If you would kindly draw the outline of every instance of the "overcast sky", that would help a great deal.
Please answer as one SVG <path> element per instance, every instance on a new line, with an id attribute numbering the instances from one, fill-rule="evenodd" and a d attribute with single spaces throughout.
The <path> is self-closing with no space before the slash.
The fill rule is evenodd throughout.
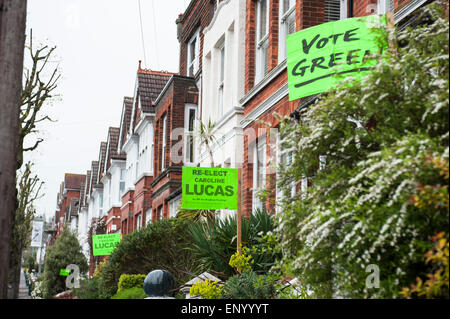
<path id="1" fill-rule="evenodd" d="M 34 171 L 45 184 L 43 188 L 44 196 L 36 202 L 37 215 L 54 216 L 56 208 L 56 197 L 65 173 L 85 174 L 90 167 L 93 160 L 97 160 L 100 142 L 106 141 L 108 126 L 119 126 L 123 96 L 133 96 L 138 60 L 142 60 L 143 67 L 155 70 L 179 71 L 179 45 L 176 36 L 176 19 L 187 7 L 189 0 L 141 0 L 141 8 L 145 49 L 144 54 L 139 15 L 139 0 L 28 0 L 27 33 L 32 27 L 34 44 L 42 43 L 57 47 L 55 56 L 49 68 L 59 66 L 61 77 L 57 90 L 61 97 L 46 107 L 46 111 L 57 123 L 41 123 L 38 128 L 39 134 L 45 141 L 39 145 L 37 150 L 26 154 L 25 161 L 32 160 L 35 164 Z"/>

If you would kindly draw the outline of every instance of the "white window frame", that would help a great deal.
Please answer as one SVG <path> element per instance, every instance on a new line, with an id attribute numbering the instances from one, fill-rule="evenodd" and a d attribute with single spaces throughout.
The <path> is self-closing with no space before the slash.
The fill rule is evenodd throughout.
<path id="1" fill-rule="evenodd" d="M 303 175 L 301 181 L 301 198 L 304 199 L 306 198 L 306 196 L 308 185 L 308 179 L 307 177 Z"/>
<path id="2" fill-rule="evenodd" d="M 174 218 L 176 217 L 178 208 L 181 207 L 181 196 L 178 196 L 170 201 L 169 206 L 169 218 Z"/>
<path id="3" fill-rule="evenodd" d="M 296 15 L 296 0 L 289 0 L 291 6 L 285 11 L 284 5 L 284 1 L 280 0 L 279 7 L 279 44 L 278 59 L 278 63 L 283 62 L 286 58 L 286 38 L 289 33 L 289 25 L 288 21 L 293 17 L 295 23 Z"/>
<path id="4" fill-rule="evenodd" d="M 348 0 L 340 0 L 340 18 L 341 20 L 349 18 L 348 17 Z"/>
<path id="5" fill-rule="evenodd" d="M 267 153 L 266 136 L 262 134 L 256 141 L 253 147 L 253 179 L 252 210 L 254 210 L 258 208 L 263 209 L 264 203 L 260 201 L 258 194 L 259 188 L 265 187 L 266 181 L 266 173 L 267 169 L 266 165 Z M 258 182 L 258 178 L 260 174 L 263 177 L 259 186 Z M 261 174 L 258 173 L 262 170 Z"/>
<path id="6" fill-rule="evenodd" d="M 165 154 L 167 134 L 166 135 L 167 127 L 167 114 L 164 114 L 162 120 L 162 139 L 161 158 L 161 172 L 164 171 L 165 167 Z"/>
<path id="7" fill-rule="evenodd" d="M 189 165 L 190 165 L 194 164 L 196 160 L 195 145 L 195 140 L 194 135 L 195 129 L 195 125 L 198 119 L 198 110 L 197 105 L 193 104 L 186 104 L 185 107 L 185 118 L 184 116 L 185 122 L 185 128 L 184 159 L 184 164 Z M 192 131 L 189 131 L 189 119 L 190 111 L 194 109 L 194 126 Z M 190 157 L 189 146 L 190 137 L 192 137 L 193 146 L 192 161 L 190 161 Z"/>
<path id="8" fill-rule="evenodd" d="M 200 45 L 200 29 L 197 29 L 197 30 L 187 43 L 187 72 L 186 72 L 188 76 L 195 76 L 195 75 L 199 69 L 199 65 Z M 195 42 L 194 51 L 194 56 L 192 57 L 191 47 L 194 42 Z M 192 75 L 191 72 L 191 67 L 192 69 Z"/>
<path id="9" fill-rule="evenodd" d="M 258 0 L 257 3 L 256 26 L 256 41 L 255 64 L 255 82 L 258 83 L 264 78 L 267 73 L 265 66 L 267 62 L 268 65 L 268 48 L 269 28 L 269 24 L 270 0 Z M 263 35 L 261 35 L 261 28 L 260 24 L 261 18 L 261 6 L 264 1 L 266 5 L 266 26 L 265 24 L 266 33 Z"/>
<path id="10" fill-rule="evenodd" d="M 141 213 L 137 215 L 136 218 L 136 230 L 138 230 L 142 228 L 142 215 Z"/>
<path id="11" fill-rule="evenodd" d="M 345 19 L 348 17 L 348 0 L 335 0 L 333 1 L 339 2 L 339 18 L 340 20 Z M 336 21 L 334 20 L 327 20 L 326 18 L 325 22 Z"/>
<path id="12" fill-rule="evenodd" d="M 279 204 L 286 195 L 286 193 L 284 193 L 280 187 L 279 183 L 279 179 L 278 166 L 283 162 L 281 143 L 282 143 L 282 139 L 280 135 L 277 135 L 277 146 L 276 151 L 277 155 L 276 156 L 277 160 L 276 187 L 276 202 Z M 285 162 L 286 166 L 292 165 L 291 164 L 293 160 L 293 152 L 289 152 L 288 154 L 283 154 L 283 155 L 287 156 L 285 158 Z M 292 181 L 290 192 L 290 197 L 294 197 L 296 193 L 296 182 Z M 279 212 L 280 206 L 276 204 L 275 210 L 276 208 L 276 212 Z"/>
<path id="13" fill-rule="evenodd" d="M 218 104 L 217 102 L 218 108 L 218 119 L 222 118 L 223 114 L 224 100 L 224 88 L 225 70 L 226 54 L 225 45 L 225 41 L 223 41 L 223 42 L 218 48 L 218 96 Z"/>
<path id="14" fill-rule="evenodd" d="M 377 5 L 377 13 L 380 14 L 384 14 L 392 10 L 393 12 L 394 8 L 394 0 L 378 0 Z"/>
<path id="15" fill-rule="evenodd" d="M 120 172 L 119 191 L 119 201 L 123 200 L 122 199 L 122 197 L 125 193 L 126 187 L 126 174 L 127 176 L 126 169 L 124 168 L 120 168 Z M 122 186 L 123 184 L 123 188 Z"/>

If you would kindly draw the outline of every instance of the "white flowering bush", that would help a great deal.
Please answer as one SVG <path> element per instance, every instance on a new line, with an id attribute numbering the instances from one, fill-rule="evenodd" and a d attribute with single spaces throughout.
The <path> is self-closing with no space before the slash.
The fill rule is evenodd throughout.
<path id="1" fill-rule="evenodd" d="M 372 72 L 361 81 L 348 80 L 301 114 L 299 122 L 284 118 L 280 127 L 283 152 L 294 154 L 292 164 L 279 166 L 280 185 L 286 195 L 282 203 L 277 232 L 283 251 L 282 267 L 295 276 L 318 297 L 397 298 L 402 287 L 409 286 L 418 276 L 429 272 L 424 263 L 424 255 L 432 246 L 430 238 L 439 232 L 445 232 L 447 239 L 449 226 L 448 193 L 448 168 L 449 48 L 448 21 L 439 5 L 430 5 L 424 11 L 425 25 L 399 32 L 386 31 L 387 38 L 400 45 L 391 47 Z M 366 287 L 366 266 L 376 264 L 380 272 L 380 288 Z M 307 175 L 313 185 L 304 193 L 291 195 L 292 182 L 300 180 Z M 327 159 L 325 167 L 319 170 L 319 157 Z"/>
<path id="2" fill-rule="evenodd" d="M 33 289 L 31 292 L 31 297 L 34 299 L 42 299 L 41 281 L 41 278 L 38 277 L 35 272 L 31 272 L 30 275 L 30 277 L 33 283 Z"/>

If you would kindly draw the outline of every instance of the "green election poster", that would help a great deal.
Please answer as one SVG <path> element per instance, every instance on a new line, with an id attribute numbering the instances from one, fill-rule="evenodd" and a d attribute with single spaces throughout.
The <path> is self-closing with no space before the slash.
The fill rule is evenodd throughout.
<path id="1" fill-rule="evenodd" d="M 229 168 L 190 167 L 183 166 L 182 171 L 182 202 L 181 207 L 185 209 L 224 209 L 237 210 L 237 196 L 238 178 L 237 169 Z"/>
<path id="2" fill-rule="evenodd" d="M 287 62 L 289 97 L 290 101 L 326 91 L 337 84 L 339 80 L 347 76 L 361 77 L 376 65 L 376 60 L 370 57 L 380 51 L 377 40 L 377 31 L 381 25 L 386 25 L 386 16 L 370 15 L 370 16 L 346 19 L 322 24 L 288 35 L 286 39 L 287 53 Z"/>
<path id="3" fill-rule="evenodd" d="M 111 253 L 114 249 L 116 245 L 120 242 L 121 238 L 121 234 L 119 233 L 113 233 L 115 234 L 110 234 L 96 235 L 92 236 L 93 246 L 93 256 L 97 256 L 110 255 Z"/>
<path id="4" fill-rule="evenodd" d="M 68 270 L 64 269 L 60 269 L 60 276 L 66 276 L 66 277 L 70 275 L 70 272 Z"/>

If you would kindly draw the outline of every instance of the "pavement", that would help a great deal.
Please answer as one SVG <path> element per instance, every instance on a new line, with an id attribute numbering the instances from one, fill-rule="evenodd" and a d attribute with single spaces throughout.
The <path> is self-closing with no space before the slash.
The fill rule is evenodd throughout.
<path id="1" fill-rule="evenodd" d="M 20 274 L 20 283 L 19 288 L 18 299 L 32 299 L 31 296 L 28 295 L 28 288 L 25 281 L 24 271 L 22 267 Z"/>

